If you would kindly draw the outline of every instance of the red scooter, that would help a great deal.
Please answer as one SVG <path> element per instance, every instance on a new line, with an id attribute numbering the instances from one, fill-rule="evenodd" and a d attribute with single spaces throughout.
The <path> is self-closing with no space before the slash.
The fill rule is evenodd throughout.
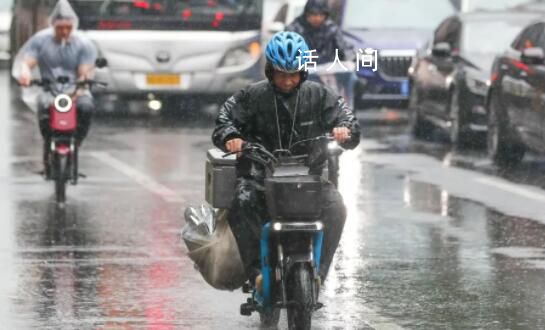
<path id="1" fill-rule="evenodd" d="M 88 88 L 95 86 L 106 86 L 106 84 L 92 80 L 88 80 L 73 82 L 67 77 L 58 77 L 55 82 L 47 80 L 32 80 L 30 85 L 41 86 L 45 92 L 50 93 L 54 98 L 52 103 L 49 107 L 49 121 L 51 137 L 50 143 L 47 150 L 44 151 L 48 165 L 46 169 L 49 173 L 44 173 L 46 177 L 54 181 L 56 198 L 57 203 L 63 204 L 66 199 L 66 185 L 68 181 L 75 186 L 80 175 L 78 171 L 78 145 L 76 141 L 76 133 L 78 125 L 77 120 L 77 111 L 76 102 L 78 93 L 81 89 Z"/>

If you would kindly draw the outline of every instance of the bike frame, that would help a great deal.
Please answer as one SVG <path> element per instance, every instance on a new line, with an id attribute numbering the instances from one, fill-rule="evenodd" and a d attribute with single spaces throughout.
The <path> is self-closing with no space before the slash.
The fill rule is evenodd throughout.
<path id="1" fill-rule="evenodd" d="M 285 223 L 292 228 L 285 230 L 280 229 L 278 230 L 273 228 L 274 226 L 270 221 L 263 226 L 260 241 L 260 256 L 263 280 L 262 293 L 260 294 L 254 289 L 254 298 L 258 305 L 266 311 L 270 311 L 275 307 L 280 307 L 285 308 L 288 304 L 285 291 L 285 280 L 290 269 L 285 267 L 284 262 L 284 257 L 279 244 L 277 247 L 279 250 L 277 261 L 273 263 L 270 262 L 271 258 L 271 239 L 273 235 L 281 235 L 286 232 L 294 232 L 298 231 L 303 233 L 312 235 L 312 251 L 311 249 L 312 259 L 308 260 L 295 260 L 294 263 L 299 263 L 303 262 L 310 263 L 313 269 L 318 270 L 320 266 L 322 248 L 324 235 L 321 222 L 310 223 L 313 224 L 320 224 L 316 230 L 307 229 L 303 228 L 309 224 Z M 281 273 L 280 286 L 282 290 L 282 297 L 281 306 L 277 306 L 277 302 L 273 300 L 273 271 L 276 267 L 280 267 Z"/>

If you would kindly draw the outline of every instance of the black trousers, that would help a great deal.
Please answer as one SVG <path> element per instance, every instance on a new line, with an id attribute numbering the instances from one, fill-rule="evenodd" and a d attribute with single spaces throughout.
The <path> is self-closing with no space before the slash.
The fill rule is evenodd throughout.
<path id="1" fill-rule="evenodd" d="M 228 217 L 229 224 L 236 239 L 242 260 L 249 278 L 253 280 L 260 270 L 260 249 L 259 245 L 262 227 L 269 220 L 265 199 L 264 191 L 261 185 L 252 179 L 240 178 L 237 183 L 235 194 Z M 346 210 L 341 195 L 332 184 L 326 183 L 322 190 L 322 221 L 324 225 L 324 238 L 321 261 L 319 272 L 324 281 L 341 238 L 346 218 Z"/>

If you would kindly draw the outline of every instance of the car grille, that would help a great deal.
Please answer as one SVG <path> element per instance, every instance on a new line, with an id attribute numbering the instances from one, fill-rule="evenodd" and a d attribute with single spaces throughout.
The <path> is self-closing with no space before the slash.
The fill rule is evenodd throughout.
<path id="1" fill-rule="evenodd" d="M 400 78 L 408 76 L 408 70 L 411 64 L 412 60 L 412 56 L 379 56 L 378 63 L 378 71 L 390 77 Z"/>

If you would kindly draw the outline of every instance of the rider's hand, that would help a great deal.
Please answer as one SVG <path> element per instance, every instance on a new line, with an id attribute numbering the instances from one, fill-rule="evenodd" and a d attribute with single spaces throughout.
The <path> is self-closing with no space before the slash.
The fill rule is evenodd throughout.
<path id="1" fill-rule="evenodd" d="M 332 133 L 335 139 L 338 143 L 343 143 L 349 140 L 350 138 L 351 131 L 349 128 L 343 127 L 336 127 L 338 128 L 334 128 Z"/>
<path id="2" fill-rule="evenodd" d="M 19 84 L 26 87 L 30 86 L 31 80 L 31 76 L 25 73 L 22 73 L 18 80 Z"/>
<path id="3" fill-rule="evenodd" d="M 239 153 L 242 151 L 242 147 L 244 142 L 245 141 L 239 138 L 235 138 L 226 142 L 225 146 L 228 151 L 230 152 L 234 152 Z"/>

